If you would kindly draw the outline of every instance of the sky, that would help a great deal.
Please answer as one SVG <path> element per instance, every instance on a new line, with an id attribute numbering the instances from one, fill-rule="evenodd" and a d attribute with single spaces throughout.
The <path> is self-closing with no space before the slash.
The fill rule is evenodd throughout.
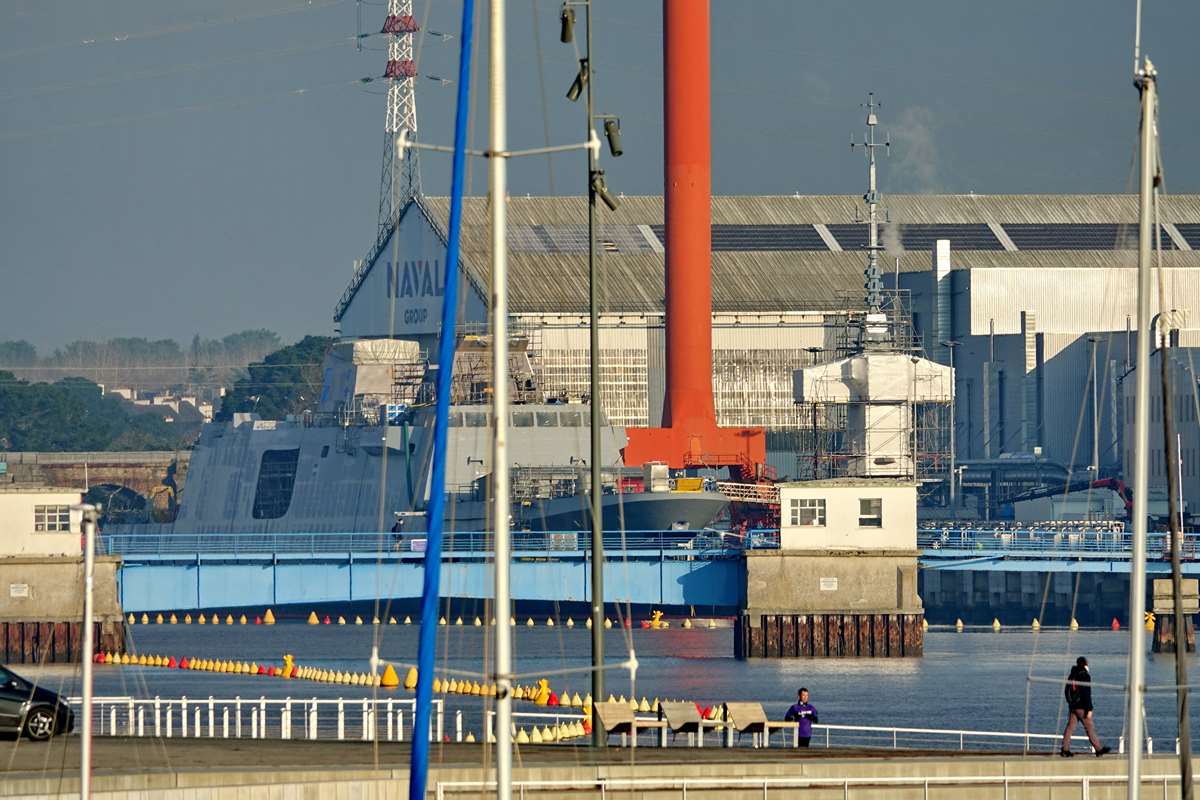
<path id="1" fill-rule="evenodd" d="M 376 234 L 385 84 L 359 80 L 384 73 L 387 43 L 378 35 L 356 41 L 356 31 L 378 32 L 386 12 L 384 0 L 194 0 L 188 4 L 140 0 L 5 0 L 0 9 L 0 339 L 29 339 L 44 353 L 76 338 L 219 336 L 245 328 L 270 327 L 287 340 L 332 332 L 332 308 Z M 1131 82 L 1134 0 L 1079 0 L 798 2 L 794 0 L 712 0 L 713 182 L 715 194 L 858 194 L 866 181 L 862 155 L 848 148 L 851 135 L 862 136 L 864 96 L 873 90 L 882 102 L 881 121 L 894 145 L 879 174 L 886 192 L 1064 193 L 1132 191 L 1138 99 Z M 605 162 L 610 190 L 633 195 L 662 192 L 661 4 L 647 0 L 594 0 L 594 82 L 597 110 L 621 116 L 625 155 Z M 575 73 L 575 50 L 558 42 L 558 2 L 509 0 L 509 143 L 513 148 L 581 140 L 584 110 L 563 97 Z M 1146 0 L 1142 45 L 1160 71 L 1162 152 L 1168 192 L 1200 192 L 1200 161 L 1197 157 L 1200 4 L 1187 0 Z M 426 34 L 419 40 L 418 118 L 423 141 L 451 143 L 462 2 L 413 0 Z M 512 194 L 582 194 L 583 155 L 514 161 L 509 173 Z M 486 2 L 480 2 L 473 88 L 475 142 L 486 138 Z M 448 156 L 422 155 L 425 193 L 448 192 Z M 486 192 L 486 170 L 475 167 L 470 190 Z"/>

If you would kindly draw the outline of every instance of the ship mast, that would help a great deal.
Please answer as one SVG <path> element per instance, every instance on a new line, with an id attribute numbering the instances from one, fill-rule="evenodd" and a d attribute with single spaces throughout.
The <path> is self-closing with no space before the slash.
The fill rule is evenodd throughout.
<path id="1" fill-rule="evenodd" d="M 1152 235 L 1154 156 L 1154 117 L 1156 105 L 1156 70 L 1147 58 L 1133 80 L 1141 95 L 1139 241 L 1137 305 L 1137 339 L 1135 384 L 1133 501 L 1132 522 L 1133 530 L 1129 598 L 1129 684 L 1127 718 L 1128 734 L 1128 797 L 1133 800 L 1140 796 L 1141 758 L 1144 744 L 1143 709 L 1145 646 L 1145 629 L 1142 623 L 1145 607 L 1145 586 L 1147 515 L 1147 494 L 1149 470 L 1149 438 L 1150 301 L 1151 295 L 1150 278 Z"/>
<path id="2" fill-rule="evenodd" d="M 869 313 L 880 313 L 883 304 L 882 291 L 883 286 L 881 272 L 879 266 L 879 253 L 881 249 L 879 234 L 879 207 L 882 197 L 878 190 L 876 149 L 882 147 L 890 153 L 890 139 L 881 143 L 876 140 L 875 130 L 878 124 L 878 117 L 876 111 L 882 105 L 875 101 L 873 91 L 868 96 L 868 100 L 863 106 L 867 111 L 866 123 L 867 129 L 863 142 L 851 141 L 850 148 L 861 147 L 865 149 L 868 166 L 868 188 L 863 198 L 867 205 L 868 213 L 867 223 L 868 227 L 867 264 L 864 273 L 864 300 Z"/>

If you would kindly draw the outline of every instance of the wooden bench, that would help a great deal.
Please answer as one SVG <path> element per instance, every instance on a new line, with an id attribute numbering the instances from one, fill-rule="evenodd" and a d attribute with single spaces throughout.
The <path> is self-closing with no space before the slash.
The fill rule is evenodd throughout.
<path id="1" fill-rule="evenodd" d="M 651 728 L 660 728 L 664 731 L 663 738 L 665 738 L 665 722 L 653 719 L 641 719 L 636 717 L 632 708 L 627 704 L 616 702 L 600 702 L 595 704 L 595 716 L 606 735 L 618 734 L 622 736 L 622 744 L 625 744 L 625 735 L 629 736 L 630 747 L 637 747 L 637 735 L 640 729 Z"/>
<path id="2" fill-rule="evenodd" d="M 733 736 L 735 732 L 740 736 L 747 733 L 751 734 L 754 746 L 758 748 L 760 740 L 765 744 L 767 738 L 768 726 L 767 716 L 761 704 L 750 702 L 729 702 L 724 705 L 724 716 L 727 722 L 727 746 L 733 746 Z"/>
<path id="3" fill-rule="evenodd" d="M 663 722 L 664 726 L 662 735 L 664 747 L 667 730 L 671 732 L 673 738 L 682 732 L 689 736 L 689 744 L 696 742 L 698 746 L 703 746 L 703 739 L 702 735 L 704 722 L 695 704 L 690 702 L 668 702 L 659 704 L 658 711 L 659 720 Z"/>

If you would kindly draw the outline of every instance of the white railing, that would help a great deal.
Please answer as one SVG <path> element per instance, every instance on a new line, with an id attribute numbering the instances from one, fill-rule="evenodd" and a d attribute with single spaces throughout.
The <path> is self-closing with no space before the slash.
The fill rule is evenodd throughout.
<path id="1" fill-rule="evenodd" d="M 842 797 L 849 798 L 860 791 L 862 796 L 879 796 L 879 791 L 905 789 L 923 792 L 922 797 L 928 800 L 931 788 L 941 797 L 947 788 L 999 787 L 1007 798 L 1011 788 L 1048 787 L 1074 787 L 1083 800 L 1090 798 L 1092 788 L 1122 786 L 1127 783 L 1127 775 L 1015 776 L 977 776 L 822 778 L 787 777 L 757 778 L 601 778 L 581 780 L 516 780 L 511 783 L 522 799 L 535 792 L 589 792 L 603 797 L 612 792 L 635 792 L 660 796 L 667 792 L 678 792 L 678 797 L 686 799 L 689 791 L 760 791 L 764 800 L 770 797 L 770 790 L 776 790 L 778 797 L 794 796 L 795 790 L 810 789 L 841 790 Z M 436 800 L 444 800 L 448 795 L 473 794 L 495 791 L 495 781 L 437 781 L 435 788 Z M 1179 775 L 1142 775 L 1142 785 L 1161 786 L 1163 798 L 1168 797 L 1168 785 L 1179 783 Z"/>
<path id="2" fill-rule="evenodd" d="M 219 738 L 361 740 L 404 741 L 413 738 L 415 699 L 324 698 L 187 698 L 139 698 L 110 696 L 93 698 L 93 735 L 177 738 Z M 430 740 L 442 741 L 445 731 L 444 699 L 435 699 L 429 734 Z M 462 710 L 457 710 L 454 721 L 456 740 L 462 741 Z M 81 697 L 71 697 L 66 700 L 77 713 L 82 703 Z"/>
<path id="3" fill-rule="evenodd" d="M 957 729 L 815 724 L 809 747 L 870 747 L 892 749 L 946 749 L 957 750 L 997 748 L 1008 745 L 1031 751 L 1042 745 L 1048 750 L 1056 751 L 1062 742 L 1062 734 L 1012 732 Z M 769 721 L 764 733 L 739 734 L 733 726 L 723 721 L 706 719 L 701 722 L 698 734 L 687 734 L 687 746 L 704 747 L 711 733 L 715 732 L 717 746 L 735 747 L 748 735 L 752 748 L 771 747 L 773 738 L 782 746 L 799 747 L 799 731 L 795 722 Z M 564 722 L 584 721 L 585 716 L 580 713 L 512 712 L 513 724 L 515 730 L 530 725 L 555 727 Z M 656 715 L 635 716 L 642 737 L 649 737 L 660 747 L 668 746 L 668 730 Z M 495 711 L 488 711 L 485 729 L 490 739 L 495 733 Z M 1075 734 L 1071 741 L 1086 745 L 1088 741 L 1085 734 Z M 1147 736 L 1145 752 L 1153 755 L 1153 739 Z M 620 744 L 636 746 L 636 741 L 622 735 Z M 1124 741 L 1122 737 L 1118 750 L 1124 753 Z"/>

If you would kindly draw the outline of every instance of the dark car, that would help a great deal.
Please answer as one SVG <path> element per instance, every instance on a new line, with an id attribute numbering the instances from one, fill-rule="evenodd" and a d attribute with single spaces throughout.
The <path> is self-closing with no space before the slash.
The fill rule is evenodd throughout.
<path id="1" fill-rule="evenodd" d="M 74 714 L 64 701 L 54 692 L 39 686 L 17 675 L 7 668 L 0 666 L 0 732 L 23 734 L 34 740 L 46 740 L 57 734 L 70 732 L 73 728 Z"/>

